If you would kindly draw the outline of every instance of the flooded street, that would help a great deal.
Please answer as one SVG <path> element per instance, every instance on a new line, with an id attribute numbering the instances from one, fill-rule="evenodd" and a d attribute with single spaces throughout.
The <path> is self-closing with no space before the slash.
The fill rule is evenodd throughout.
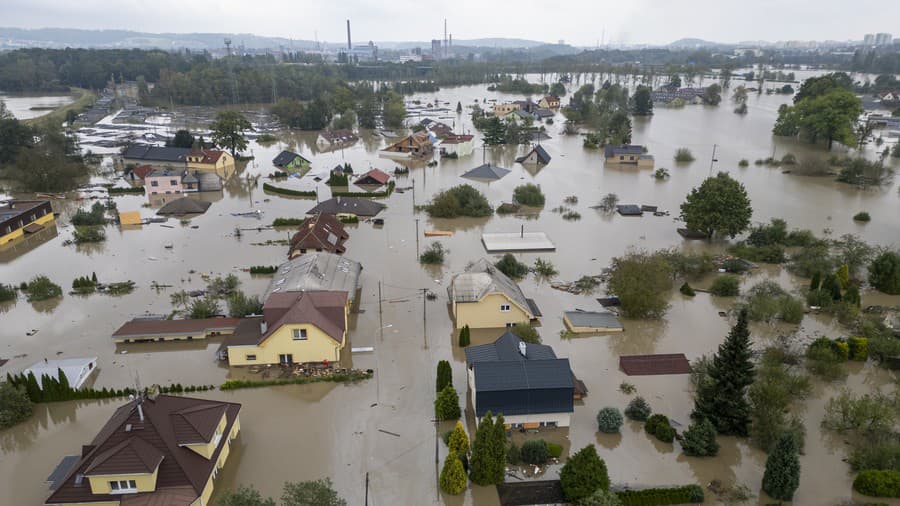
<path id="1" fill-rule="evenodd" d="M 0 91 L 0 101 L 4 102 L 8 110 L 16 118 L 20 120 L 30 119 L 41 116 L 49 112 L 58 107 L 66 105 L 72 102 L 74 97 L 69 94 L 38 95 L 17 93 L 7 93 Z"/>
<path id="2" fill-rule="evenodd" d="M 432 423 L 436 363 L 443 358 L 452 361 L 455 387 L 467 408 L 468 431 L 475 433 L 465 380 L 465 354 L 456 344 L 446 290 L 451 275 L 486 254 L 480 240 L 482 232 L 546 232 L 557 251 L 515 255 L 530 266 L 538 256 L 552 261 L 564 282 L 601 272 L 612 258 L 632 248 L 650 250 L 671 247 L 721 252 L 727 243 L 683 240 L 676 231 L 679 206 L 689 191 L 709 175 L 713 144 L 717 146 L 713 172 L 726 171 L 746 186 L 754 210 L 753 222 L 785 217 L 790 228 L 808 228 L 817 234 L 855 234 L 871 244 L 900 247 L 900 197 L 897 183 L 865 191 L 825 178 L 807 178 L 752 164 L 754 159 L 785 155 L 828 157 L 822 148 L 770 136 L 778 106 L 791 100 L 788 96 L 750 94 L 746 116 L 734 114 L 726 96 L 720 107 L 656 108 L 652 118 L 634 118 L 633 143 L 647 145 L 657 164 L 672 172 L 669 180 L 655 180 L 649 171 L 603 168 L 602 152 L 583 149 L 581 136 L 560 136 L 564 117 L 558 113 L 543 144 L 553 161 L 537 170 L 513 162 L 527 147 L 477 148 L 473 155 L 427 167 L 421 162 L 397 178 L 397 188 L 415 187 L 387 198 L 383 228 L 367 223 L 348 225 L 347 257 L 363 263 L 360 312 L 351 319 L 350 347 L 374 346 L 374 353 L 346 354 L 344 365 L 376 371 L 373 379 L 352 385 L 318 384 L 202 393 L 197 396 L 242 403 L 242 431 L 216 486 L 217 493 L 247 483 L 276 498 L 284 482 L 330 477 L 348 504 L 364 504 L 367 472 L 370 504 L 498 505 L 496 488 L 471 485 L 462 496 L 444 497 L 438 490 L 436 472 L 447 450 L 435 437 L 453 425 Z M 0 250 L 0 282 L 16 284 L 43 273 L 68 290 L 74 278 L 95 272 L 101 282 L 134 280 L 138 287 L 129 295 L 64 296 L 61 300 L 32 304 L 23 299 L 0 305 L 0 358 L 10 359 L 0 373 L 18 372 L 42 358 L 99 356 L 98 387 L 162 384 L 219 384 L 242 370 L 231 371 L 214 359 L 219 340 L 167 343 L 114 344 L 109 336 L 125 321 L 143 314 L 170 314 L 170 293 L 206 287 L 201 275 L 237 274 L 247 294 L 261 294 L 271 278 L 240 271 L 253 265 L 275 265 L 287 259 L 287 245 L 257 245 L 290 237 L 291 229 L 262 229 L 278 217 L 302 217 L 316 199 L 287 198 L 261 191 L 275 156 L 285 148 L 312 160 L 311 176 L 348 161 L 358 175 L 374 166 L 391 173 L 398 163 L 377 156 L 386 141 L 367 132 L 359 142 L 340 151 L 318 152 L 315 133 L 287 132 L 272 145 L 251 144 L 252 161 L 219 192 L 201 197 L 214 203 L 204 215 L 122 230 L 110 224 L 105 242 L 84 246 L 62 245 L 73 233 L 68 219 L 80 203 L 73 200 L 53 200 L 54 209 L 62 214 L 53 233 L 37 234 L 12 250 Z M 626 376 L 617 365 L 621 354 L 685 353 L 690 360 L 715 351 L 734 321 L 717 316 L 735 301 L 701 293 L 691 300 L 673 291 L 667 317 L 658 321 L 624 321 L 624 333 L 562 340 L 562 311 L 600 308 L 595 298 L 604 293 L 575 295 L 551 289 L 548 282 L 529 276 L 519 286 L 542 310 L 540 335 L 586 384 L 590 395 L 576 405 L 571 428 L 548 431 L 547 438 L 575 450 L 594 442 L 607 464 L 612 483 L 632 486 L 706 484 L 713 480 L 748 485 L 760 505 L 772 502 L 759 490 L 766 456 L 743 440 L 722 437 L 719 457 L 703 459 L 682 456 L 680 449 L 648 437 L 638 423 L 626 422 L 620 435 L 597 434 L 595 415 L 608 404 L 623 409 L 630 398 L 617 387 L 626 380 L 659 411 L 686 428 L 693 405 L 688 376 Z M 122 401 L 83 401 L 36 405 L 34 418 L 0 434 L 0 504 L 41 504 L 49 493 L 43 480 L 64 455 L 78 453 Z M 866 498 L 853 494 L 843 439 L 819 429 L 826 401 L 845 386 L 857 392 L 892 387 L 892 374 L 871 364 L 851 365 L 846 383 L 815 385 L 813 396 L 802 404 L 807 435 L 800 485 L 793 504 L 830 504 Z M 495 215 L 489 218 L 433 219 L 413 209 L 441 190 L 465 182 L 481 190 L 494 207 L 511 200 L 514 187 L 529 181 L 540 185 L 548 200 L 538 216 Z M 522 97 L 485 91 L 486 86 L 468 86 L 415 95 L 408 100 L 435 101 L 452 111 L 421 116 L 443 121 L 461 132 L 473 131 L 467 110 L 456 116 L 457 101 L 465 107 L 483 99 L 514 100 Z M 655 205 L 672 216 L 609 216 L 590 208 L 609 192 L 618 194 L 621 204 Z M 453 231 L 453 236 L 438 239 L 451 252 L 443 266 L 420 266 L 417 253 L 436 240 L 420 235 L 430 229 Z M 513 171 L 501 180 L 487 184 L 460 178 L 462 173 L 482 163 L 482 157 Z M 798 336 L 845 334 L 829 317 L 806 315 Z M 744 278 L 744 288 L 770 276 L 792 291 L 807 283 L 776 266 Z M 154 215 L 144 195 L 115 196 L 119 211 L 139 210 L 145 219 Z M 754 348 L 760 348 L 786 328 L 753 325 Z M 581 220 L 569 221 L 551 210 L 574 194 Z M 900 305 L 900 298 L 864 292 L 862 304 Z M 691 148 L 697 161 L 684 165 L 672 162 L 676 148 Z M 489 343 L 503 332 L 473 330 L 472 345 Z M 865 209 L 873 221 L 858 225 L 851 216 Z M 230 215 L 260 209 L 262 220 Z M 318 183 L 319 199 L 328 199 L 328 186 Z M 436 300 L 424 300 L 423 288 L 435 294 Z M 752 161 L 749 167 L 737 168 L 742 158 Z"/>

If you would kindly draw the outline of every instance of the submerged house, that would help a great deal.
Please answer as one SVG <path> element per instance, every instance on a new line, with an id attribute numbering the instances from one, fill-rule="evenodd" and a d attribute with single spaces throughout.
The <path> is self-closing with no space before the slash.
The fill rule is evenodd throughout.
<path id="1" fill-rule="evenodd" d="M 474 150 L 474 135 L 456 135 L 452 134 L 443 138 L 439 145 L 441 156 L 456 156 L 458 157 L 471 155 Z"/>
<path id="2" fill-rule="evenodd" d="M 145 342 L 154 341 L 173 341 L 202 339 L 232 333 L 240 320 L 235 318 L 221 318 L 217 317 L 198 319 L 174 319 L 150 318 L 143 317 L 130 320 L 117 329 L 112 335 L 112 340 L 116 343 Z"/>
<path id="3" fill-rule="evenodd" d="M 135 165 L 139 166 L 150 165 L 155 169 L 168 170 L 187 170 L 213 173 L 224 179 L 228 179 L 235 171 L 235 160 L 229 153 L 219 150 L 164 147 L 142 144 L 132 144 L 125 149 L 121 156 L 125 165 Z"/>
<path id="4" fill-rule="evenodd" d="M 240 404 L 168 395 L 141 396 L 118 408 L 89 444 L 83 446 L 80 456 L 66 457 L 51 477 L 53 490 L 45 505 L 147 506 L 156 505 L 179 506 L 204 506 L 209 505 L 218 474 L 225 465 L 230 454 L 231 443 L 240 432 Z"/>
<path id="5" fill-rule="evenodd" d="M 482 258 L 469 265 L 464 272 L 454 275 L 451 279 L 448 293 L 456 328 L 461 328 L 467 325 L 471 328 L 496 328 L 511 327 L 518 323 L 528 323 L 542 315 L 534 301 L 525 297 L 519 286 L 486 259 Z"/>
<path id="6" fill-rule="evenodd" d="M 343 243 L 349 238 L 349 234 L 345 229 L 344 225 L 334 215 L 326 214 L 317 214 L 302 221 L 297 231 L 291 239 L 288 258 L 293 258 L 311 252 L 324 252 L 341 254 L 347 251 Z"/>
<path id="7" fill-rule="evenodd" d="M 316 142 L 317 146 L 321 149 L 332 149 L 351 144 L 357 141 L 360 138 L 350 130 L 342 129 L 340 130 L 327 130 L 319 133 Z"/>
<path id="8" fill-rule="evenodd" d="M 559 97 L 552 95 L 549 95 L 542 97 L 538 104 L 539 107 L 547 109 L 556 109 L 560 107 L 561 102 Z"/>
<path id="9" fill-rule="evenodd" d="M 382 186 L 387 184 L 390 179 L 390 175 L 376 168 L 373 168 L 359 177 L 355 182 L 356 185 Z"/>
<path id="10" fill-rule="evenodd" d="M 342 197 L 338 196 L 321 202 L 307 212 L 307 214 L 326 214 L 342 216 L 356 216 L 369 217 L 377 215 L 382 210 L 386 207 L 384 204 L 363 198 L 353 197 Z"/>
<path id="11" fill-rule="evenodd" d="M 309 169 L 311 162 L 298 154 L 290 151 L 284 150 L 273 159 L 273 165 L 278 168 L 290 172 L 300 172 Z"/>
<path id="12" fill-rule="evenodd" d="M 271 294 L 289 292 L 324 291 L 341 291 L 347 293 L 348 301 L 352 304 L 358 297 L 362 267 L 360 263 L 343 256 L 325 252 L 317 252 L 303 255 L 289 260 L 279 266 L 261 300 L 268 300 Z"/>
<path id="13" fill-rule="evenodd" d="M 431 157 L 435 149 L 431 139 L 428 133 L 424 132 L 417 132 L 406 137 L 380 151 L 379 155 L 384 157 L 400 159 L 419 158 Z"/>
<path id="14" fill-rule="evenodd" d="M 59 375 L 60 371 L 64 374 L 70 387 L 78 390 L 92 374 L 96 369 L 98 357 L 87 357 L 85 358 L 76 358 L 52 360 L 45 359 L 36 363 L 24 370 L 22 374 L 26 377 L 32 373 L 38 382 L 38 386 L 42 388 L 41 378 L 45 375 L 58 381 L 61 379 Z"/>
<path id="15" fill-rule="evenodd" d="M 605 164 L 609 165 L 626 166 L 633 166 L 639 169 L 654 169 L 654 159 L 652 155 L 644 154 L 645 150 L 644 146 L 638 145 L 608 145 L 604 147 Z"/>
<path id="16" fill-rule="evenodd" d="M 546 345 L 526 343 L 509 331 L 492 343 L 466 347 L 467 379 L 473 408 L 478 422 L 487 413 L 502 414 L 508 428 L 534 429 L 540 427 L 569 427 L 576 397 L 576 392 L 580 387 L 571 370 L 569 359 L 557 358 L 552 348 Z"/>
<path id="17" fill-rule="evenodd" d="M 55 220 L 50 201 L 44 200 L 12 200 L 0 205 L 0 246 L 28 234 L 39 232 Z"/>
<path id="18" fill-rule="evenodd" d="M 550 162 L 551 158 L 550 156 L 542 146 L 538 144 L 533 147 L 526 155 L 516 158 L 517 163 L 527 164 L 544 165 Z"/>

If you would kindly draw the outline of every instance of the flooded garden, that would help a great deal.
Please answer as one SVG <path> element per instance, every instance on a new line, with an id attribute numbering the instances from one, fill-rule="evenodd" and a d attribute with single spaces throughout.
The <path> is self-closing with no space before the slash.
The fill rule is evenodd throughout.
<path id="1" fill-rule="evenodd" d="M 683 353 L 692 361 L 715 352 L 736 320 L 730 311 L 738 299 L 699 292 L 693 299 L 671 289 L 668 312 L 659 320 L 622 320 L 624 331 L 576 338 L 564 332 L 563 311 L 599 309 L 604 290 L 574 294 L 550 286 L 603 273 L 613 259 L 631 251 L 679 250 L 723 254 L 730 241 L 686 240 L 677 233 L 679 207 L 691 189 L 721 170 L 743 184 L 752 203 L 754 224 L 784 218 L 790 229 L 808 229 L 820 237 L 838 238 L 849 233 L 874 246 L 900 247 L 900 196 L 897 182 L 864 190 L 828 177 L 805 177 L 762 165 L 740 166 L 740 161 L 795 155 L 798 159 L 830 157 L 823 147 L 771 136 L 778 109 L 791 96 L 750 93 L 747 115 L 733 114 L 731 105 L 655 108 L 653 116 L 633 118 L 633 144 L 641 144 L 671 176 L 658 180 L 651 170 L 605 167 L 601 150 L 584 149 L 582 136 L 562 134 L 564 117 L 558 112 L 540 144 L 553 159 L 539 168 L 514 162 L 528 147 L 482 147 L 467 107 L 524 98 L 487 90 L 484 85 L 459 87 L 407 97 L 412 123 L 428 117 L 451 125 L 455 132 L 477 134 L 475 153 L 455 159 L 408 163 L 395 177 L 398 191 L 384 199 L 383 226 L 362 220 L 349 226 L 346 256 L 363 264 L 358 312 L 352 315 L 341 367 L 375 371 L 372 379 L 350 384 L 320 383 L 194 394 L 242 404 L 242 430 L 216 486 L 216 493 L 251 483 L 265 495 L 278 496 L 284 482 L 330 477 L 348 504 L 455 504 L 499 505 L 496 488 L 471 485 L 462 496 L 443 496 L 436 480 L 448 448 L 438 440 L 453 424 L 434 421 L 435 364 L 449 359 L 470 437 L 476 425 L 467 390 L 465 351 L 458 346 L 446 291 L 451 277 L 479 258 L 500 259 L 484 250 L 481 233 L 544 232 L 556 251 L 514 255 L 529 266 L 539 258 L 551 261 L 559 273 L 550 280 L 529 273 L 518 285 L 541 308 L 540 336 L 587 386 L 588 395 L 576 404 L 570 428 L 541 429 L 538 436 L 563 447 L 563 457 L 591 443 L 606 463 L 613 486 L 746 485 L 754 496 L 747 504 L 774 503 L 760 488 L 767 455 L 744 438 L 720 437 L 718 457 L 685 457 L 676 445 L 648 436 L 641 424 L 627 419 L 619 434 L 599 434 L 595 417 L 603 406 L 625 407 L 634 395 L 644 396 L 655 412 L 666 413 L 680 433 L 688 426 L 694 403 L 689 375 L 627 376 L 619 367 L 619 355 Z M 286 260 L 291 229 L 269 227 L 275 218 L 300 218 L 331 190 L 314 176 L 325 176 L 336 165 L 350 164 L 357 175 L 375 167 L 391 174 L 400 163 L 377 155 L 392 140 L 377 132 L 362 131 L 360 140 L 342 149 L 322 151 L 313 132 L 275 131 L 276 142 L 251 141 L 244 160 L 220 192 L 204 192 L 197 197 L 212 204 L 204 215 L 136 226 L 107 226 L 105 242 L 72 245 L 71 215 L 92 203 L 73 194 L 51 201 L 59 217 L 54 226 L 0 252 L 0 282 L 17 285 L 41 273 L 65 288 L 66 295 L 46 302 L 0 302 L 0 373 L 15 373 L 44 358 L 99 357 L 94 388 L 160 384 L 210 385 L 250 375 L 245 368 L 230 369 L 215 358 L 221 337 L 193 341 L 116 344 L 110 336 L 123 322 L 142 315 L 172 314 L 171 293 L 204 289 L 209 277 L 235 274 L 247 294 L 262 294 L 272 277 L 245 272 L 252 265 L 277 265 Z M 32 419 L 0 433 L 0 504 L 40 504 L 48 493 L 44 480 L 63 455 L 77 454 L 124 399 L 37 404 Z M 856 394 L 895 389 L 896 375 L 871 361 L 847 364 L 847 379 L 829 382 L 813 377 L 811 395 L 796 406 L 807 431 L 795 504 L 836 504 L 867 499 L 852 491 L 846 438 L 821 427 L 826 403 L 846 388 Z M 539 185 L 547 200 L 541 210 L 477 218 L 433 219 L 417 208 L 440 191 L 465 182 L 482 192 L 494 208 L 511 200 L 514 188 L 527 182 Z M 179 119 L 177 108 L 172 116 L 124 126 L 108 118 L 78 135 L 83 147 L 105 157 L 91 184 L 113 183 L 123 187 L 110 156 L 119 151 L 101 142 L 125 136 L 172 136 L 176 124 L 204 130 L 199 112 Z M 797 343 L 849 334 L 832 315 L 809 313 L 800 324 L 752 323 L 753 349 L 758 351 L 788 335 Z M 781 266 L 763 265 L 740 278 L 742 291 L 764 280 L 773 280 L 789 293 L 801 293 L 810 283 Z M 299 180 L 272 181 L 273 157 L 288 149 L 312 161 L 312 169 Z M 67 293 L 74 278 L 95 274 L 101 282 L 134 281 L 134 291 L 123 295 Z M 605 194 L 616 193 L 621 204 L 656 206 L 662 215 L 623 216 L 594 209 Z M 140 193 L 112 196 L 119 211 L 137 211 L 150 219 L 159 206 Z M 512 171 L 496 182 L 473 181 L 459 177 L 485 161 Z M 862 292 L 862 306 L 900 307 L 900 298 L 869 290 Z M 448 252 L 443 265 L 420 265 L 419 254 L 438 240 Z M 299 189 L 317 189 L 317 198 L 288 197 L 262 190 L 265 183 Z M 473 330 L 471 345 L 491 343 L 504 331 Z M 250 108 L 254 123 L 270 128 L 264 106 Z M 696 159 L 685 164 L 673 161 L 678 148 L 689 148 Z M 423 237 L 426 229 L 452 232 L 451 236 Z M 713 274 L 690 283 L 708 289 Z M 554 478 L 559 466 L 551 464 L 540 476 Z M 861 210 L 871 214 L 871 222 L 853 221 Z M 580 215 L 578 220 L 554 210 L 562 206 Z M 707 491 L 705 504 L 718 504 L 719 496 Z M 373 352 L 349 353 L 351 348 L 373 347 Z M 636 393 L 623 393 L 621 383 L 632 384 Z M 30 110 L 34 104 L 20 104 L 13 111 Z M 900 169 L 896 157 L 885 161 Z M 876 158 L 874 145 L 865 155 Z"/>

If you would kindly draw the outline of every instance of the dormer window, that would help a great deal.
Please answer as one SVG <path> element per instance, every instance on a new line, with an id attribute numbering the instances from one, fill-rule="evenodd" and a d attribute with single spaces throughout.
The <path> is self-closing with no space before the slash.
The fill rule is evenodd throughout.
<path id="1" fill-rule="evenodd" d="M 138 492 L 137 485 L 135 480 L 115 480 L 109 482 L 111 494 L 117 494 L 136 493 Z"/>

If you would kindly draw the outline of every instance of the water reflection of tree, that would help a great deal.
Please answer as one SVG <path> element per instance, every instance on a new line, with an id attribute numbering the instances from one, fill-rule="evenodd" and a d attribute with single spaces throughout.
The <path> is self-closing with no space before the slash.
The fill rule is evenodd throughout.
<path id="1" fill-rule="evenodd" d="M 667 320 L 622 320 L 625 331 L 619 333 L 611 334 L 607 341 L 611 351 L 617 355 L 650 354 L 655 353 L 659 339 L 664 335 L 668 324 Z"/>
<path id="2" fill-rule="evenodd" d="M 63 297 L 58 297 L 54 298 L 41 301 L 32 301 L 31 304 L 34 310 L 41 313 L 51 313 L 61 304 Z"/>
<path id="3" fill-rule="evenodd" d="M 735 470 L 741 465 L 744 450 L 755 451 L 737 438 L 720 436 L 718 440 L 720 447 L 718 455 L 714 457 L 689 457 L 681 453 L 676 460 L 681 463 L 687 463 L 695 477 L 695 483 L 707 484 L 716 479 L 727 488 L 735 484 L 737 478 Z"/>

